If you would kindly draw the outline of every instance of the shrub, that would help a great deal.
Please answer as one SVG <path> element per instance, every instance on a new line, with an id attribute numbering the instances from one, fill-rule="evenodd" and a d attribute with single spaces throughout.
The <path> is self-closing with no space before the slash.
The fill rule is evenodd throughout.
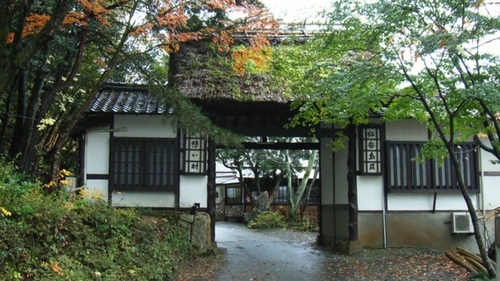
<path id="1" fill-rule="evenodd" d="M 117 209 L 110 207 L 103 201 L 87 199 L 77 196 L 69 196 L 65 191 L 48 193 L 40 184 L 26 181 L 24 176 L 15 172 L 15 167 L 0 161 L 0 273 L 0 280 L 93 280 L 97 279 L 108 280 L 168 280 L 172 278 L 175 266 L 183 259 L 189 259 L 191 251 L 188 232 L 175 224 L 173 219 L 144 216 L 134 209 Z"/>
<path id="2" fill-rule="evenodd" d="M 285 219 L 283 215 L 277 212 L 267 211 L 265 211 L 261 213 L 249 224 L 251 228 L 263 229 L 276 228 L 284 227 L 285 225 Z"/>

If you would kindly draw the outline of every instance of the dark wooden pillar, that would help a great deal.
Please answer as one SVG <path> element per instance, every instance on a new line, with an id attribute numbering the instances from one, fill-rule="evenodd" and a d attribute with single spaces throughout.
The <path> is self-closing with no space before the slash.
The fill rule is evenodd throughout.
<path id="1" fill-rule="evenodd" d="M 357 155 L 356 150 L 356 129 L 354 125 L 350 125 L 347 129 L 348 141 L 348 155 L 347 159 L 348 173 L 348 187 L 349 221 L 349 240 L 354 241 L 358 240 L 358 213 L 357 192 L 357 188 L 356 159 Z"/>
<path id="2" fill-rule="evenodd" d="M 211 241 L 215 243 L 215 223 L 216 215 L 215 217 L 216 211 L 216 152 L 214 142 L 211 140 L 209 140 L 208 145 L 208 182 L 207 189 L 208 187 L 207 194 L 207 205 L 208 213 L 210 217 L 211 221 Z"/>

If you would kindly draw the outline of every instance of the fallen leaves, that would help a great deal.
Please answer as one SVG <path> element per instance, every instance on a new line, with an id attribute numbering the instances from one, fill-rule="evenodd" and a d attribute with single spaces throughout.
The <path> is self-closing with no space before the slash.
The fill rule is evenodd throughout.
<path id="1" fill-rule="evenodd" d="M 437 280 L 458 281 L 467 280 L 468 276 L 468 272 L 451 261 L 442 253 L 427 250 L 413 249 L 391 249 L 387 250 L 367 250 L 360 254 L 356 254 L 351 256 L 340 256 L 341 260 L 327 265 L 328 270 L 325 271 L 325 277 L 334 280 L 419 280 Z"/>

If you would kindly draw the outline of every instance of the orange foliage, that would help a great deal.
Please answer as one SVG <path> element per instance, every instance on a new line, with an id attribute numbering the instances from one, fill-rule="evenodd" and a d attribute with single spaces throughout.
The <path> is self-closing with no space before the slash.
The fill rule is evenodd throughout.
<path id="1" fill-rule="evenodd" d="M 10 34 L 9 32 L 6 43 L 9 44 L 13 42 L 14 40 L 15 35 L 12 31 Z"/>
<path id="2" fill-rule="evenodd" d="M 85 11 L 86 12 L 70 11 L 63 20 L 62 25 L 67 26 L 72 25 L 87 26 L 88 24 L 89 15 L 94 16 L 103 26 L 111 26 L 108 20 L 105 16 L 110 12 L 99 3 L 103 1 L 93 0 L 78 0 L 82 5 Z M 26 24 L 22 30 L 21 37 L 25 38 L 29 36 L 38 34 L 45 26 L 51 18 L 49 15 L 33 13 L 26 17 Z M 7 40 L 8 44 L 13 42 L 15 36 L 15 32 L 9 32 Z"/>
<path id="3" fill-rule="evenodd" d="M 235 5 L 235 1 L 233 0 L 207 0 L 205 4 L 209 9 L 218 10 L 223 10 L 223 11 L 227 9 L 227 7 L 230 7 Z"/>
<path id="4" fill-rule="evenodd" d="M 159 25 L 160 26 L 165 27 L 172 30 L 181 27 L 185 27 L 187 24 L 187 17 L 184 12 L 184 10 L 180 7 L 178 7 L 178 8 L 170 10 L 170 11 L 163 13 L 156 18 Z"/>
<path id="5" fill-rule="evenodd" d="M 84 9 L 84 12 L 74 11 L 70 11 L 64 20 L 62 24 L 66 26 L 69 25 L 79 25 L 84 27 L 88 25 L 88 19 L 92 16 L 96 18 L 103 26 L 110 26 L 111 24 L 105 16 L 111 12 L 105 8 L 101 3 L 105 1 L 93 0 L 78 0 L 81 4 Z"/>
<path id="6" fill-rule="evenodd" d="M 269 47 L 265 46 L 252 46 L 250 47 L 243 48 L 233 51 L 231 54 L 234 60 L 233 71 L 234 71 L 242 76 L 247 70 L 245 66 L 248 62 L 253 62 L 253 68 L 261 70 L 265 70 L 267 67 L 267 63 L 271 57 L 271 52 Z"/>
<path id="7" fill-rule="evenodd" d="M 27 24 L 25 26 L 22 33 L 22 38 L 24 38 L 30 35 L 32 35 L 36 34 L 42 30 L 42 29 L 47 23 L 50 19 L 50 16 L 46 15 L 36 14 L 30 14 L 26 19 Z"/>
<path id="8" fill-rule="evenodd" d="M 221 31 L 221 32 L 215 34 L 213 39 L 212 40 L 217 46 L 219 52 L 227 52 L 230 50 L 230 46 L 234 43 L 234 40 L 229 32 L 225 31 Z"/>
<path id="9" fill-rule="evenodd" d="M 249 47 L 235 49 L 231 54 L 234 60 L 233 70 L 240 75 L 244 74 L 247 70 L 245 65 L 249 62 L 253 63 L 253 68 L 261 70 L 266 70 L 268 61 L 271 59 L 271 50 L 269 47 L 269 39 L 268 41 L 265 31 L 250 38 L 249 39 L 250 43 Z"/>
<path id="10" fill-rule="evenodd" d="M 26 38 L 28 36 L 36 34 L 40 32 L 50 19 L 50 16 L 38 14 L 31 14 L 26 17 L 26 24 L 22 31 L 21 36 L 22 38 Z M 8 34 L 7 43 L 12 43 L 14 39 L 15 35 L 16 34 L 12 32 Z"/>
<path id="11" fill-rule="evenodd" d="M 49 266 L 56 274 L 61 275 L 62 275 L 63 272 L 59 264 L 59 262 L 55 261 L 50 261 L 49 264 Z"/>
<path id="12" fill-rule="evenodd" d="M 144 36 L 148 34 L 149 34 L 150 30 L 152 29 L 153 25 L 152 23 L 147 23 L 145 24 L 140 26 L 135 29 L 135 31 L 131 32 L 131 36 Z"/>
<path id="13" fill-rule="evenodd" d="M 245 15 L 245 17 L 234 22 L 219 22 L 221 26 L 226 26 L 221 29 L 214 27 L 207 27 L 200 31 L 194 32 L 179 31 L 187 29 L 188 15 L 184 9 L 188 2 L 165 0 L 151 0 L 157 8 L 157 14 L 153 22 L 144 22 L 129 34 L 133 36 L 156 36 L 155 39 L 161 42 L 161 47 L 170 53 L 178 52 L 180 43 L 195 40 L 199 40 L 203 37 L 211 37 L 220 52 L 230 52 L 234 40 L 232 36 L 233 32 L 242 32 L 246 30 L 265 30 L 274 29 L 279 25 L 268 12 L 245 2 L 237 6 L 236 0 L 216 0 L 194 1 L 194 5 L 203 10 L 216 10 L 228 12 L 234 12 L 239 15 Z M 67 13 L 62 23 L 61 29 L 70 26 L 87 27 L 90 19 L 96 19 L 104 28 L 111 25 L 108 17 L 111 11 L 105 8 L 107 0 L 76 0 L 80 7 Z M 248 38 L 251 46 L 233 52 L 232 55 L 235 60 L 234 70 L 241 74 L 245 72 L 245 67 L 250 60 L 254 68 L 264 68 L 270 55 L 267 47 L 269 43 L 264 35 Z M 32 35 L 38 34 L 51 19 L 49 15 L 31 14 L 26 19 L 26 25 L 22 31 L 22 38 Z M 7 43 L 13 43 L 16 32 L 8 33 Z M 152 29 L 159 28 L 165 31 L 153 34 Z M 104 61 L 97 62 L 106 68 Z M 120 3 L 125 3 L 130 0 L 119 0 Z"/>
<path id="14" fill-rule="evenodd" d="M 63 25 L 67 25 L 65 26 L 72 25 L 77 25 L 86 26 L 89 24 L 86 22 L 87 16 L 83 13 L 75 11 L 71 11 L 65 18 L 63 21 Z"/>
<path id="15" fill-rule="evenodd" d="M 110 11 L 103 7 L 101 3 L 100 2 L 102 1 L 90 0 L 78 0 L 83 6 L 87 12 L 95 17 L 101 24 L 105 26 L 109 26 L 111 25 L 107 18 L 104 16 L 109 13 L 110 13 Z"/>

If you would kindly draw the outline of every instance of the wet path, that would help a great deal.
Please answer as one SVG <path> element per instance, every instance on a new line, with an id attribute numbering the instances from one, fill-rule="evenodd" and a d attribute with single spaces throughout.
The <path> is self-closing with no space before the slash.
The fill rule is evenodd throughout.
<path id="1" fill-rule="evenodd" d="M 319 275 L 321 271 L 317 269 L 322 263 L 324 256 L 321 251 L 315 250 L 312 246 L 313 241 L 306 236 L 301 242 L 296 239 L 290 239 L 269 236 L 247 228 L 241 224 L 222 222 L 218 222 L 216 228 L 216 240 L 219 248 L 223 249 L 227 252 L 226 256 L 228 261 L 224 268 L 220 270 L 215 280 L 227 281 L 234 280 L 321 280 Z"/>
<path id="2" fill-rule="evenodd" d="M 227 263 L 209 280 L 222 281 L 265 281 L 278 280 L 288 281 L 292 280 L 325 281 L 337 280 L 348 281 L 427 281 L 431 280 L 448 281 L 461 281 L 468 280 L 468 274 L 466 270 L 455 264 L 445 256 L 443 252 L 429 249 L 412 249 L 364 250 L 354 255 L 341 255 L 321 250 L 314 246 L 316 234 L 278 230 L 265 231 L 248 229 L 242 224 L 223 222 L 216 222 L 216 240 L 219 248 L 226 252 Z"/>

